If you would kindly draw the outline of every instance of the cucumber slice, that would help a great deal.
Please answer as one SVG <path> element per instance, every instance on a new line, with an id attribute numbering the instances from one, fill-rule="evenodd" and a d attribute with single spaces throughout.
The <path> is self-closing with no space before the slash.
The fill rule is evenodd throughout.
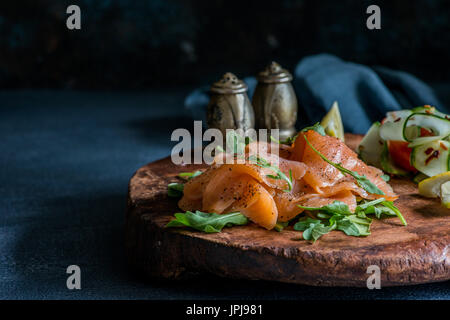
<path id="1" fill-rule="evenodd" d="M 403 137 L 404 125 L 406 119 L 413 113 L 409 110 L 399 110 L 401 111 L 388 112 L 386 117 L 380 127 L 380 136 L 383 140 L 387 141 L 388 140 L 405 141 Z"/>
<path id="2" fill-rule="evenodd" d="M 448 115 L 437 110 L 434 106 L 426 105 L 424 106 L 416 107 L 410 110 L 414 113 L 425 113 L 432 114 L 445 119 L 450 119 Z"/>
<path id="3" fill-rule="evenodd" d="M 376 121 L 370 128 L 360 143 L 357 148 L 357 152 L 359 156 L 365 163 L 381 168 L 381 155 L 383 151 L 384 147 L 384 143 L 379 135 L 380 123 Z"/>
<path id="4" fill-rule="evenodd" d="M 418 126 L 412 125 L 414 126 L 405 127 L 404 130 L 403 137 L 404 135 L 404 140 L 406 140 L 406 138 L 411 141 L 417 139 L 415 138 L 419 138 L 421 133 L 421 128 Z"/>
<path id="5" fill-rule="evenodd" d="M 423 113 L 413 113 L 407 117 L 403 124 L 403 140 L 410 142 L 416 138 L 411 136 L 407 128 L 413 126 L 425 128 L 432 131 L 435 136 L 447 136 L 450 132 L 450 120 L 443 118 L 433 114 Z"/>
<path id="6" fill-rule="evenodd" d="M 411 163 L 416 169 L 425 174 L 431 177 L 436 175 L 450 170 L 449 156 L 450 142 L 443 140 L 436 140 L 414 147 L 411 153 Z"/>
<path id="7" fill-rule="evenodd" d="M 446 136 L 431 136 L 421 137 L 414 139 L 410 144 L 409 142 L 408 147 L 412 148 L 423 144 L 429 143 L 436 140 L 446 140 L 450 135 L 450 134 Z"/>
<path id="8" fill-rule="evenodd" d="M 396 122 L 398 118 L 405 118 L 411 114 L 412 112 L 412 111 L 408 109 L 403 109 L 405 110 L 391 111 L 386 113 L 386 117 L 383 122 L 382 124 L 386 123 L 387 122 Z"/>

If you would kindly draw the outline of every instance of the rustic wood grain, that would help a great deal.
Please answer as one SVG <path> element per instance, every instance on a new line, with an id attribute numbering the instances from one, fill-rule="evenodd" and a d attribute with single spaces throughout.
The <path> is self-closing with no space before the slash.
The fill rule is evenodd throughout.
<path id="1" fill-rule="evenodd" d="M 450 210 L 443 208 L 437 200 L 420 197 L 415 186 L 411 181 L 392 179 L 390 183 L 401 197 L 395 202 L 409 223 L 405 228 L 396 217 L 374 221 L 371 228 L 372 234 L 367 237 L 351 237 L 337 231 L 325 235 L 314 244 L 304 241 L 298 241 L 299 233 L 290 227 L 282 232 L 268 231 L 253 224 L 223 229 L 221 233 L 207 234 L 186 229 L 170 228 L 165 230 L 164 225 L 170 221 L 177 210 L 177 199 L 167 198 L 167 183 L 179 181 L 176 173 L 197 170 L 202 165 L 174 166 L 169 157 L 147 165 L 138 170 L 130 181 L 126 219 L 126 245 L 128 261 L 135 270 L 147 276 L 176 279 L 192 272 L 208 272 L 224 277 L 268 280 L 319 286 L 366 286 L 368 265 L 378 265 L 381 270 L 381 286 L 406 285 L 450 280 Z M 362 137 L 348 134 L 345 139 L 353 149 Z"/>

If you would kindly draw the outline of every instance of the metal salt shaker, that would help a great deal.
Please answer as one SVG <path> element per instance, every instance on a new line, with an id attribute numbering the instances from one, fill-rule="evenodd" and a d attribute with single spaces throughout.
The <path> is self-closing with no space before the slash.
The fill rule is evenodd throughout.
<path id="1" fill-rule="evenodd" d="M 225 138 L 226 134 L 226 129 L 243 129 L 244 133 L 248 129 L 254 128 L 255 122 L 253 109 L 247 94 L 248 87 L 243 81 L 238 79 L 233 73 L 225 73 L 222 78 L 211 86 L 210 93 L 210 100 L 207 109 L 207 121 L 209 128 L 216 128 L 221 130 Z"/>
<path id="2" fill-rule="evenodd" d="M 273 62 L 257 75 L 258 83 L 253 96 L 252 103 L 255 114 L 256 128 L 279 129 L 279 134 L 280 140 L 284 140 L 296 134 L 295 124 L 297 119 L 297 113 L 298 107 L 296 95 L 291 84 L 292 76 L 288 71 L 284 69 L 276 62 Z"/>

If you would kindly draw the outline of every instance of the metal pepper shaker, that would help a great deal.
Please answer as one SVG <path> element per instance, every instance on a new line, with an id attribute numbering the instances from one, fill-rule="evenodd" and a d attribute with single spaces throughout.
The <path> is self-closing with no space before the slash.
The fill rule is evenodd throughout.
<path id="1" fill-rule="evenodd" d="M 248 129 L 254 128 L 255 122 L 253 109 L 247 94 L 248 87 L 244 82 L 231 73 L 225 73 L 222 78 L 211 86 L 210 93 L 210 100 L 207 109 L 207 123 L 210 128 L 216 128 L 220 129 L 225 137 L 226 133 L 226 129 L 243 129 L 244 133 Z"/>
<path id="2" fill-rule="evenodd" d="M 279 129 L 279 135 L 281 141 L 296 134 L 295 124 L 297 119 L 297 113 L 298 107 L 296 95 L 291 84 L 292 76 L 288 71 L 284 69 L 276 62 L 273 62 L 257 75 L 258 82 L 253 96 L 252 103 L 255 114 L 256 128 L 260 129 L 264 128 L 269 129 Z"/>

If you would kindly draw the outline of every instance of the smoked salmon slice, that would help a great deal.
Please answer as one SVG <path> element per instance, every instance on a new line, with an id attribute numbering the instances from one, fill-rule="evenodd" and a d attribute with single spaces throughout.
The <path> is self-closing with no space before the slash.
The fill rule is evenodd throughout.
<path id="1" fill-rule="evenodd" d="M 362 197 L 370 199 L 383 197 L 387 200 L 392 201 L 398 198 L 390 186 L 382 178 L 383 172 L 377 168 L 368 165 L 358 158 L 356 153 L 352 150 L 340 140 L 334 137 L 324 136 L 313 130 L 310 130 L 305 133 L 300 133 L 294 143 L 291 159 L 303 162 L 308 168 L 307 172 L 304 177 L 305 181 L 318 193 L 323 193 L 325 190 L 332 193 L 333 187 L 342 188 L 341 183 L 345 181 L 353 182 L 354 178 L 345 175 L 337 169 L 326 162 L 307 144 L 304 143 L 303 135 L 305 135 L 310 143 L 330 161 L 341 164 L 345 168 L 365 176 L 381 190 L 386 195 L 368 195 L 362 188 L 349 187 L 351 184 L 344 185 L 359 193 Z"/>
<path id="2" fill-rule="evenodd" d="M 346 203 L 353 213 L 357 205 L 356 198 L 373 199 L 383 197 L 391 202 L 397 198 L 391 187 L 381 178 L 383 172 L 362 162 L 353 151 L 337 138 L 321 135 L 315 131 L 309 130 L 298 135 L 292 146 L 283 145 L 277 146 L 272 143 L 260 142 L 252 142 L 246 146 L 244 155 L 239 155 L 240 163 L 214 163 L 206 171 L 190 180 L 184 186 L 183 196 L 178 204 L 181 209 L 187 211 L 197 210 L 221 214 L 239 211 L 255 223 L 269 230 L 278 222 L 288 222 L 304 211 L 298 205 L 310 207 L 321 207 L 339 201 Z M 343 173 L 322 159 L 305 141 L 304 136 L 321 153 L 329 160 L 366 177 L 382 191 L 384 195 L 372 194 L 360 187 L 352 176 Z M 264 160 L 265 165 L 251 161 L 251 152 L 256 149 Z M 237 155 L 220 154 L 214 159 L 225 160 L 235 159 Z M 291 183 L 277 176 L 277 172 L 282 172 Z M 274 172 L 274 165 L 279 170 Z M 274 152 L 276 146 L 278 152 Z"/>

